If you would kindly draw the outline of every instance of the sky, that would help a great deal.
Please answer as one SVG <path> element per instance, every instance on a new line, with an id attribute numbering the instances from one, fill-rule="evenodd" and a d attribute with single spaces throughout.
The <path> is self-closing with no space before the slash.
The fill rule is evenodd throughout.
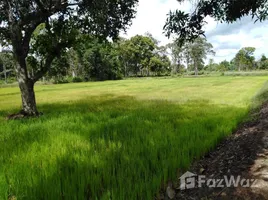
<path id="1" fill-rule="evenodd" d="M 204 28 L 207 39 L 213 46 L 216 54 L 213 58 L 215 62 L 220 62 L 224 60 L 230 61 L 241 48 L 250 46 L 256 48 L 255 56 L 258 60 L 262 54 L 268 55 L 268 21 L 262 23 L 258 22 L 254 23 L 251 17 L 245 17 L 238 21 L 232 24 L 221 23 L 217 22 L 212 18 L 208 17 L 207 20 L 207 24 Z M 138 34 L 142 35 L 149 31 L 162 45 L 172 42 L 172 39 L 168 39 L 163 33 L 163 28 L 169 11 L 179 10 L 191 11 L 193 8 L 192 4 L 186 3 L 181 4 L 176 0 L 140 0 L 139 4 L 137 8 L 137 13 L 136 17 L 133 21 L 132 25 L 123 36 L 129 38 Z"/>

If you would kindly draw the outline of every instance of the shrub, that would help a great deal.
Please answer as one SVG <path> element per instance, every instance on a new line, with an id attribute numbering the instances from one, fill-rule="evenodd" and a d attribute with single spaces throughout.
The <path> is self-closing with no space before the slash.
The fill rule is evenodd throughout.
<path id="1" fill-rule="evenodd" d="M 73 83 L 83 82 L 83 79 L 79 77 L 74 77 L 72 80 Z"/>
<path id="2" fill-rule="evenodd" d="M 71 82 L 67 79 L 69 78 L 65 78 L 61 77 L 60 78 L 56 77 L 55 79 L 54 77 L 53 84 L 62 84 L 69 83 Z"/>

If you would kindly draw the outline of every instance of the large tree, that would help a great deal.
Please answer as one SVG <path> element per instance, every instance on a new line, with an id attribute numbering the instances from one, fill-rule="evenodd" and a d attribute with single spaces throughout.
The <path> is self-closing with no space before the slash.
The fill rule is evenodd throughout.
<path id="1" fill-rule="evenodd" d="M 167 44 L 167 47 L 171 54 L 172 61 L 173 63 L 172 68 L 173 66 L 172 71 L 173 75 L 174 74 L 178 73 L 180 66 L 182 66 L 183 63 L 182 63 L 184 59 L 184 52 L 185 54 L 184 48 L 179 45 L 178 44 L 175 40 L 173 43 L 171 43 Z"/>
<path id="2" fill-rule="evenodd" d="M 268 60 L 266 56 L 264 55 L 263 54 L 261 58 L 258 62 L 258 68 L 261 69 L 268 69 Z"/>
<path id="3" fill-rule="evenodd" d="M 234 61 L 236 65 L 238 71 L 243 70 L 251 70 L 253 69 L 255 64 L 254 63 L 255 59 L 254 55 L 253 55 L 256 49 L 253 47 L 245 47 L 241 49 L 240 49 L 238 53 L 236 55 L 234 59 Z"/>
<path id="4" fill-rule="evenodd" d="M 189 52 L 190 60 L 191 63 L 194 67 L 195 75 L 197 76 L 198 74 L 198 70 L 201 68 L 199 67 L 204 65 L 204 59 L 206 59 L 208 54 L 210 54 L 214 55 L 216 53 L 213 51 L 213 47 L 211 43 L 207 42 L 206 38 L 198 37 L 191 43 L 186 43 L 185 46 L 187 52 Z"/>
<path id="5" fill-rule="evenodd" d="M 196 38 L 200 35 L 204 35 L 203 27 L 206 23 L 205 19 L 208 15 L 212 17 L 218 21 L 231 23 L 237 20 L 246 15 L 250 15 L 256 20 L 262 21 L 267 19 L 268 13 L 268 0 L 197 0 L 195 6 L 194 13 L 187 13 L 183 11 L 178 10 L 169 13 L 164 29 L 167 36 L 171 36 L 171 34 L 175 34 L 179 36 L 178 40 L 181 44 L 187 41 L 191 41 Z M 179 2 L 183 2 L 188 0 L 176 0 Z"/>
<path id="6" fill-rule="evenodd" d="M 34 83 L 46 74 L 55 58 L 72 45 L 76 38 L 77 32 L 90 33 L 98 36 L 104 39 L 108 37 L 115 38 L 121 30 L 125 30 L 130 23 L 135 14 L 135 10 L 138 0 L 0 0 L 0 40 L 7 45 L 11 45 L 14 56 L 17 62 L 16 68 L 17 76 L 22 98 L 22 114 L 29 116 L 33 116 L 38 115 L 36 104 L 34 89 Z M 33 73 L 29 73 L 29 68 L 26 61 L 29 53 L 34 56 L 38 56 L 42 58 L 42 62 L 33 70 Z M 37 38 L 35 42 L 31 45 L 31 40 L 34 32 L 40 24 L 45 24 L 44 30 Z M 36 52 L 32 52 L 34 45 Z"/>
<path id="7" fill-rule="evenodd" d="M 213 51 L 213 47 L 211 43 L 207 42 L 206 38 L 202 37 L 199 37 L 197 38 L 191 42 L 186 42 L 182 45 L 176 40 L 172 43 L 167 45 L 170 49 L 174 64 L 178 66 L 177 67 L 181 66 L 183 61 L 187 64 L 187 69 L 189 69 L 191 65 L 192 67 L 193 65 L 193 70 L 195 71 L 195 75 L 198 75 L 198 71 L 204 64 L 204 59 L 206 59 L 208 54 L 210 54 L 214 55 L 216 53 Z"/>
<path id="8" fill-rule="evenodd" d="M 121 42 L 121 46 L 122 60 L 127 61 L 128 68 L 137 76 L 139 72 L 144 76 L 143 72 L 144 70 L 148 77 L 149 75 L 149 68 L 150 58 L 153 57 L 155 51 L 157 46 L 151 36 L 147 36 L 137 35 L 127 40 Z"/>

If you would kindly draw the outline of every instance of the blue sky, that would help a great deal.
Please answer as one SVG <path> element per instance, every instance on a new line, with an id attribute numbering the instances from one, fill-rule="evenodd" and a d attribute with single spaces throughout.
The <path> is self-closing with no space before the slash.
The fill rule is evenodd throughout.
<path id="1" fill-rule="evenodd" d="M 217 62 L 224 60 L 230 60 L 234 57 L 238 50 L 244 47 L 251 46 L 257 48 L 255 55 L 258 59 L 262 54 L 266 54 L 268 57 L 268 21 L 261 23 L 252 21 L 250 17 L 246 17 L 233 24 L 222 24 L 217 22 L 211 18 L 207 18 L 208 23 L 205 27 L 206 35 L 209 42 L 213 44 L 216 55 L 213 59 Z M 179 9 L 189 11 L 193 8 L 190 3 L 179 4 L 176 0 L 140 0 L 137 10 L 137 15 L 133 22 L 132 26 L 129 29 L 124 37 L 131 37 L 137 34 L 144 34 L 145 32 L 149 32 L 160 41 L 162 45 L 166 44 L 172 41 L 165 37 L 163 33 L 163 27 L 165 23 L 167 13 L 171 10 Z"/>

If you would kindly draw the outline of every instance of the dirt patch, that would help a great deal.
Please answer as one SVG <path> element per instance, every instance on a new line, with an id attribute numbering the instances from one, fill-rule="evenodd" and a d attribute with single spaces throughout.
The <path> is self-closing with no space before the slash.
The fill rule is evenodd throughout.
<path id="1" fill-rule="evenodd" d="M 209 187 L 203 183 L 201 188 L 197 187 L 199 182 L 197 181 L 198 177 L 195 177 L 195 188 L 183 190 L 180 189 L 181 183 L 179 180 L 172 184 L 170 182 L 165 192 L 163 190 L 160 199 L 192 199 L 240 199 L 268 199 L 268 103 L 261 108 L 259 113 L 255 114 L 256 119 L 255 121 L 246 123 L 237 130 L 233 135 L 221 142 L 215 150 L 209 153 L 199 161 L 195 163 L 190 167 L 189 171 L 196 175 L 201 175 L 205 176 L 206 180 L 211 179 L 223 179 L 227 177 L 229 181 L 231 176 L 238 177 L 242 177 L 239 179 L 246 179 L 250 180 L 250 187 L 242 187 L 247 186 L 246 181 L 244 185 L 236 187 L 227 187 L 226 184 L 219 188 L 217 187 Z M 214 185 L 212 181 L 210 185 Z"/>
<path id="2" fill-rule="evenodd" d="M 29 115 L 22 110 L 18 113 L 9 115 L 6 117 L 6 120 L 18 120 L 27 118 L 38 117 L 42 116 L 43 114 L 44 113 L 40 112 L 35 115 Z"/>

